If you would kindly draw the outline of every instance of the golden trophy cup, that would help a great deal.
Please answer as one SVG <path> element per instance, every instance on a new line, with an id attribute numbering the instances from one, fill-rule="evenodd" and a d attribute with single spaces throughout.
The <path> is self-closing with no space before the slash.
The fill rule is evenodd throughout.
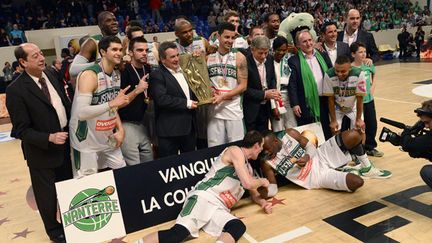
<path id="1" fill-rule="evenodd" d="M 212 103 L 213 93 L 211 87 L 211 83 L 209 78 L 206 60 L 204 54 L 199 55 L 186 53 L 180 55 L 180 65 L 183 71 L 185 77 L 192 91 L 198 99 L 198 105 L 200 105 Z"/>

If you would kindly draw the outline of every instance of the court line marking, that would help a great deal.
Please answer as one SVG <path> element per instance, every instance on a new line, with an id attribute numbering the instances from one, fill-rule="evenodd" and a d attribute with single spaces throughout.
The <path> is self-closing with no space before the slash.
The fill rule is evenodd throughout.
<path id="1" fill-rule="evenodd" d="M 303 226 L 293 230 L 276 236 L 265 240 L 260 242 L 259 243 L 268 243 L 281 242 L 285 242 L 301 236 L 312 232 L 312 230 L 305 226 Z M 246 233 L 242 236 L 251 243 L 258 243 L 254 238 L 249 235 L 249 234 Z"/>
<path id="2" fill-rule="evenodd" d="M 397 100 L 382 98 L 378 97 L 374 97 L 374 99 L 387 101 L 399 103 L 409 104 L 418 105 L 419 103 L 414 102 L 410 102 Z"/>
<path id="3" fill-rule="evenodd" d="M 255 240 L 255 239 L 245 232 L 243 235 L 244 238 L 251 243 L 257 243 L 259 242 Z"/>

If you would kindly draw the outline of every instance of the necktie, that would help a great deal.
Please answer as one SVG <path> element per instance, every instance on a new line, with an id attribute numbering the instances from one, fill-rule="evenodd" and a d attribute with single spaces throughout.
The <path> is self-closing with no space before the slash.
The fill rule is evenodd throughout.
<path id="1" fill-rule="evenodd" d="M 42 91 L 49 101 L 51 104 L 51 99 L 50 95 L 46 81 L 42 76 L 39 80 L 39 82 L 41 85 L 41 89 Z"/>

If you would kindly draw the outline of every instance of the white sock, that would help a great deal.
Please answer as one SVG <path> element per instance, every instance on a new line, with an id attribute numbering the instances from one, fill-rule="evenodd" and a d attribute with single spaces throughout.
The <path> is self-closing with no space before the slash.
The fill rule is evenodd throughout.
<path id="1" fill-rule="evenodd" d="M 357 156 L 358 161 L 359 160 L 362 167 L 367 167 L 371 166 L 371 163 L 366 154 L 364 154 L 360 156 Z"/>

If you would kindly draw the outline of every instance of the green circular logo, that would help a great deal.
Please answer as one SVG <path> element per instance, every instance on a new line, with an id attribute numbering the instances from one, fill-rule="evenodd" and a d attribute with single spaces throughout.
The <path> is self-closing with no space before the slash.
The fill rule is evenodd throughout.
<path id="1" fill-rule="evenodd" d="M 83 231 L 91 232 L 99 230 L 105 226 L 110 220 L 113 212 L 104 208 L 106 204 L 112 202 L 108 195 L 112 195 L 114 192 L 114 187 L 108 186 L 102 190 L 94 188 L 85 189 L 77 194 L 72 200 L 69 207 L 69 211 L 74 211 L 76 215 L 84 215 L 83 217 L 79 217 L 80 219 L 72 223 L 79 229 Z"/>

